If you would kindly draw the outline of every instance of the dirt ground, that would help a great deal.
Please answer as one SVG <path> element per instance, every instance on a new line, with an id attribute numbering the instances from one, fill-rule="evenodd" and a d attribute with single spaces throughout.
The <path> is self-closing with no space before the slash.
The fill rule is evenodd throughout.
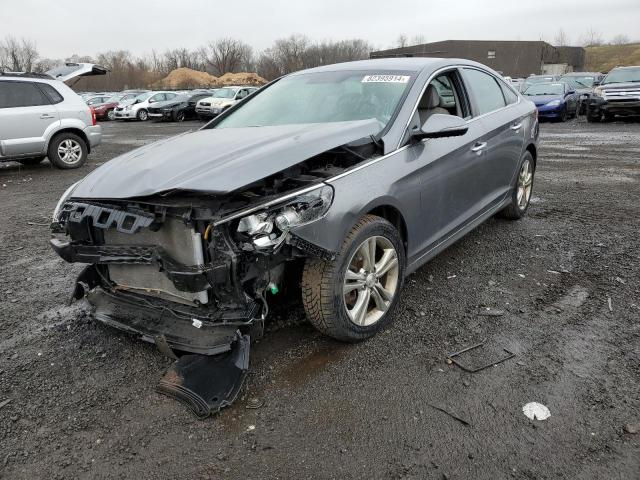
<path id="1" fill-rule="evenodd" d="M 0 164 L 0 473 L 2 479 L 138 478 L 241 479 L 340 479 L 363 478 L 420 479 L 640 479 L 640 433 L 632 434 L 640 420 L 640 123 L 591 124 L 573 121 L 566 124 L 543 124 L 533 203 L 526 218 L 517 222 L 492 219 L 409 277 L 394 323 L 365 344 L 345 345 L 323 338 L 306 322 L 300 308 L 272 320 L 263 339 L 252 344 L 251 371 L 240 399 L 218 417 L 198 421 L 179 403 L 154 392 L 158 381 L 171 362 L 152 346 L 89 320 L 85 303 L 66 305 L 79 266 L 66 264 L 48 247 L 50 214 L 65 188 L 113 156 L 143 144 L 199 126 L 195 123 L 158 125 L 104 123 L 104 144 L 95 150 L 86 166 L 74 171 L 54 170 L 48 163 L 26 168 L 14 163 Z M 516 357 L 473 375 L 445 362 L 445 355 L 485 340 L 485 346 L 460 359 L 470 365 L 500 359 L 506 347 Z M 529 421 L 521 408 L 532 400 L 548 406 L 552 416 L 546 421 Z M 255 397 L 262 407 L 247 409 Z"/>

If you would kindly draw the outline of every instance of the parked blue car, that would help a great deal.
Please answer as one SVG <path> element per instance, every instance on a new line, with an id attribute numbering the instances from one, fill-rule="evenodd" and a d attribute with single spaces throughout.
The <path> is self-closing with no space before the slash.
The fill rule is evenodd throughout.
<path id="1" fill-rule="evenodd" d="M 534 102 L 538 110 L 538 117 L 565 122 L 570 117 L 576 116 L 579 103 L 579 96 L 571 85 L 565 82 L 549 82 L 529 85 L 522 93 L 530 100 Z"/>

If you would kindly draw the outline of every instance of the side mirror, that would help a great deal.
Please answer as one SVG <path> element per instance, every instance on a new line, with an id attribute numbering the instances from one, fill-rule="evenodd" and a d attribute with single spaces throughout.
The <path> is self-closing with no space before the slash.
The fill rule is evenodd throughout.
<path id="1" fill-rule="evenodd" d="M 149 104 L 154 103 L 155 103 L 155 100 L 153 99 L 149 99 L 148 103 L 151 103 Z"/>
<path id="2" fill-rule="evenodd" d="M 601 85 L 601 81 L 599 80 L 597 80 L 593 82 L 593 86 L 595 87 Z"/>
<path id="3" fill-rule="evenodd" d="M 571 95 L 576 93 L 575 90 L 570 90 L 565 94 L 567 95 Z"/>
<path id="4" fill-rule="evenodd" d="M 455 115 L 439 114 L 432 114 L 425 122 L 420 129 L 415 131 L 412 135 L 412 137 L 420 140 L 426 138 L 439 138 L 465 135 L 468 130 L 468 126 L 465 120 Z"/>

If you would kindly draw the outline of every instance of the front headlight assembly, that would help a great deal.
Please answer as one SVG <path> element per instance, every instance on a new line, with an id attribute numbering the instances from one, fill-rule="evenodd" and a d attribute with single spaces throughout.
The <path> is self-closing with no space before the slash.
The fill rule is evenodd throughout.
<path id="1" fill-rule="evenodd" d="M 557 99 L 558 100 L 552 100 L 545 105 L 551 107 L 558 106 L 561 104 L 561 100 Z"/>
<path id="2" fill-rule="evenodd" d="M 237 232 L 249 236 L 251 241 L 249 245 L 245 244 L 245 248 L 259 250 L 278 248 L 289 236 L 289 231 L 294 228 L 314 222 L 324 217 L 328 211 L 333 201 L 334 191 L 331 186 L 326 185 L 284 201 L 269 208 L 264 211 L 252 214 L 241 218 L 238 224 Z"/>
<path id="3" fill-rule="evenodd" d="M 604 92 L 602 88 L 600 87 L 596 87 L 593 91 L 594 95 L 598 97 L 604 98 Z"/>

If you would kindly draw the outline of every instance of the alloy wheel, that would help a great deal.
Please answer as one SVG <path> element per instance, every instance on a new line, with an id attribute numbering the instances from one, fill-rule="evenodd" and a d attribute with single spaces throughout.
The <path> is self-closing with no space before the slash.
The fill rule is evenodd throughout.
<path id="1" fill-rule="evenodd" d="M 59 145 L 57 151 L 59 157 L 61 161 L 67 164 L 71 165 L 77 163 L 81 159 L 82 155 L 82 149 L 79 143 L 72 139 L 64 139 Z"/>
<path id="2" fill-rule="evenodd" d="M 520 170 L 518 178 L 517 195 L 517 200 L 518 206 L 522 211 L 526 208 L 529 202 L 532 190 L 533 176 L 533 167 L 530 160 L 526 159 L 523 163 Z"/>
<path id="3" fill-rule="evenodd" d="M 343 283 L 343 298 L 347 314 L 351 322 L 359 326 L 369 326 L 374 324 L 382 318 L 391 305 L 396 294 L 399 282 L 399 270 L 398 255 L 391 241 L 383 236 L 375 236 L 367 239 L 356 249 L 348 264 Z"/>

